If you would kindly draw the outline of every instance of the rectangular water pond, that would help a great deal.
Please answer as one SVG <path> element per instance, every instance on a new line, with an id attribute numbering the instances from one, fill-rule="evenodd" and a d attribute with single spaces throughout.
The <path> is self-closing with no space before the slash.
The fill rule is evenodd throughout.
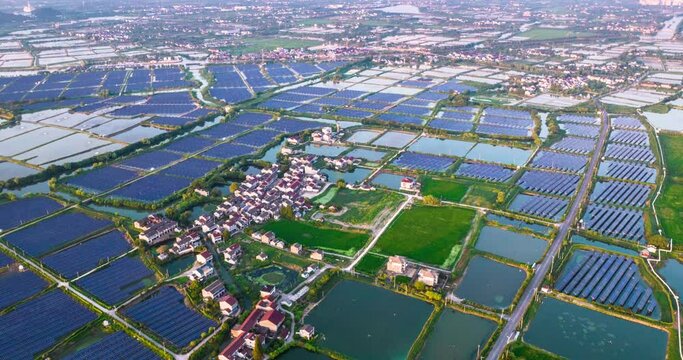
<path id="1" fill-rule="evenodd" d="M 462 279 L 453 293 L 456 297 L 475 302 L 479 304 L 493 308 L 504 309 L 510 306 L 526 277 L 526 273 L 522 270 L 512 266 L 508 265 L 477 255 L 471 259 L 464 274 Z"/>
<path id="2" fill-rule="evenodd" d="M 477 357 L 478 349 L 483 348 L 497 326 L 496 322 L 473 315 L 461 312 L 451 309 L 445 309 L 441 314 L 432 331 L 427 338 L 423 348 L 417 358 L 426 360 L 437 359 L 474 359 Z"/>
<path id="3" fill-rule="evenodd" d="M 487 252 L 519 262 L 523 263 L 532 264 L 539 260 L 545 251 L 548 244 L 546 241 L 535 237 L 487 225 L 483 227 L 479 235 L 476 245 L 476 249 Z"/>
<path id="4" fill-rule="evenodd" d="M 353 133 L 346 141 L 353 143 L 365 144 L 378 137 L 381 133 L 380 131 L 370 130 L 360 130 Z"/>
<path id="5" fill-rule="evenodd" d="M 374 185 L 383 186 L 390 189 L 399 190 L 402 179 L 406 178 L 410 178 L 411 180 L 415 180 L 414 178 L 390 173 L 380 173 L 374 177 L 370 182 Z"/>
<path id="6" fill-rule="evenodd" d="M 474 143 L 450 139 L 443 139 L 428 137 L 422 137 L 410 146 L 409 151 L 438 155 L 461 157 L 465 156 L 475 144 Z"/>
<path id="7" fill-rule="evenodd" d="M 515 166 L 521 166 L 525 164 L 531 155 L 533 151 L 505 146 L 500 146 L 483 143 L 479 143 L 468 152 L 466 158 L 484 162 L 491 162 L 505 164 Z"/>
<path id="8" fill-rule="evenodd" d="M 552 298 L 544 298 L 524 337 L 525 341 L 531 344 L 570 359 L 596 359 L 607 360 L 612 359 L 627 360 L 662 359 L 666 358 L 667 332 L 611 316 Z"/>
<path id="9" fill-rule="evenodd" d="M 404 359 L 432 311 L 434 306 L 413 298 L 397 294 L 385 289 L 354 281 L 343 280 L 333 288 L 321 303 L 313 309 L 304 321 L 316 327 L 319 345 L 342 353 L 355 359 Z"/>

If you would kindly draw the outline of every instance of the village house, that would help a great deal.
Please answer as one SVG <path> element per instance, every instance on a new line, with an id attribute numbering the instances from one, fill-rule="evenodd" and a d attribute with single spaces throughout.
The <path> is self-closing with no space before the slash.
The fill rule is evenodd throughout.
<path id="1" fill-rule="evenodd" d="M 284 323 L 285 317 L 283 314 L 276 310 L 270 310 L 264 314 L 264 315 L 258 323 L 259 326 L 265 328 L 271 333 L 276 333 L 279 329 L 280 326 Z"/>
<path id="2" fill-rule="evenodd" d="M 197 263 L 201 264 L 205 264 L 210 263 L 213 261 L 213 256 L 210 251 L 206 250 L 196 255 L 196 259 Z"/>
<path id="3" fill-rule="evenodd" d="M 275 286 L 269 285 L 265 285 L 261 287 L 260 292 L 260 297 L 263 298 L 269 298 L 273 297 L 277 294 L 277 290 Z"/>
<path id="4" fill-rule="evenodd" d="M 196 269 L 190 274 L 190 278 L 191 280 L 200 281 L 200 282 L 211 277 L 215 275 L 215 271 L 213 267 L 209 264 L 205 264 Z"/>
<path id="5" fill-rule="evenodd" d="M 177 255 L 182 255 L 187 254 L 193 252 L 195 248 L 201 245 L 201 237 L 198 232 L 190 231 L 184 235 L 177 237 L 170 251 L 171 252 Z"/>
<path id="6" fill-rule="evenodd" d="M 241 310 L 238 301 L 234 296 L 230 295 L 222 295 L 218 300 L 220 310 L 223 315 L 233 317 L 237 316 Z"/>
<path id="7" fill-rule="evenodd" d="M 417 280 L 423 283 L 428 286 L 434 287 L 437 286 L 439 279 L 439 273 L 436 271 L 431 269 L 425 268 L 421 268 L 418 272 L 418 278 Z"/>
<path id="8" fill-rule="evenodd" d="M 256 341 L 260 341 L 262 345 L 264 342 L 264 338 L 252 332 L 248 332 L 244 338 L 244 342 L 246 347 L 253 350 L 254 349 L 256 345 Z"/>
<path id="9" fill-rule="evenodd" d="M 322 261 L 324 257 L 324 251 L 316 249 L 317 250 L 313 250 L 310 255 L 310 258 L 314 260 Z"/>
<path id="10" fill-rule="evenodd" d="M 177 222 L 154 215 L 150 215 L 146 219 L 147 221 L 135 222 L 139 224 L 135 226 L 143 229 L 143 232 L 138 235 L 139 239 L 144 241 L 149 245 L 154 245 L 163 242 L 172 238 L 178 230 L 179 231 Z M 151 216 L 153 220 L 149 220 Z"/>
<path id="11" fill-rule="evenodd" d="M 228 264 L 233 265 L 237 265 L 237 264 L 243 253 L 242 250 L 241 245 L 238 243 L 234 243 L 224 250 L 223 253 L 224 259 Z"/>
<path id="12" fill-rule="evenodd" d="M 393 273 L 401 275 L 405 274 L 408 265 L 406 259 L 401 256 L 390 256 L 386 265 L 387 271 Z"/>
<path id="13" fill-rule="evenodd" d="M 261 252 L 256 256 L 256 260 L 261 261 L 266 261 L 268 259 L 268 255 L 264 252 Z"/>
<path id="14" fill-rule="evenodd" d="M 209 214 L 203 214 L 198 217 L 193 223 L 197 226 L 201 228 L 201 231 L 205 234 L 207 234 L 217 229 L 218 229 L 218 225 L 215 220 L 213 216 Z"/>
<path id="15" fill-rule="evenodd" d="M 307 340 L 311 340 L 315 335 L 315 329 L 312 325 L 308 324 L 304 324 L 298 331 L 298 335 L 302 338 Z"/>
<path id="16" fill-rule="evenodd" d="M 204 301 L 215 300 L 225 295 L 227 292 L 223 284 L 220 280 L 215 280 L 210 284 L 203 289 L 202 290 L 202 296 Z"/>
<path id="17" fill-rule="evenodd" d="M 223 243 L 223 237 L 221 231 L 216 229 L 209 233 L 207 237 L 211 240 L 213 244 Z"/>
<path id="18" fill-rule="evenodd" d="M 290 252 L 297 255 L 302 255 L 303 253 L 303 247 L 301 244 L 297 243 L 290 245 Z"/>
<path id="19" fill-rule="evenodd" d="M 400 185 L 400 189 L 406 191 L 418 191 L 420 188 L 421 184 L 415 180 L 410 178 L 404 177 L 401 181 Z"/>

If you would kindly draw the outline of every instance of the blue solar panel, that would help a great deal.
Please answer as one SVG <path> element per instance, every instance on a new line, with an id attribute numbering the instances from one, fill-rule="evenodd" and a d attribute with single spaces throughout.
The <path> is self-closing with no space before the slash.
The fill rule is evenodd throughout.
<path id="1" fill-rule="evenodd" d="M 139 322 L 160 336 L 166 339 L 178 347 L 182 348 L 186 346 L 193 340 L 197 339 L 211 327 L 217 326 L 215 322 L 203 316 L 199 313 L 185 305 L 183 296 L 174 288 L 170 286 L 165 286 L 150 297 L 124 310 L 123 313 L 135 321 Z"/>
<path id="2" fill-rule="evenodd" d="M 4 332 L 0 346 L 0 359 L 29 360 L 43 352 L 74 331 L 97 318 L 95 314 L 59 290 L 54 290 L 20 305 L 12 311 L 0 316 L 0 328 Z"/>
<path id="3" fill-rule="evenodd" d="M 73 278 L 95 268 L 104 261 L 121 255 L 130 250 L 131 247 L 123 233 L 116 230 L 83 242 L 56 253 L 49 255 L 42 259 L 43 263 L 47 266 L 55 270 L 63 276 L 67 278 Z"/>

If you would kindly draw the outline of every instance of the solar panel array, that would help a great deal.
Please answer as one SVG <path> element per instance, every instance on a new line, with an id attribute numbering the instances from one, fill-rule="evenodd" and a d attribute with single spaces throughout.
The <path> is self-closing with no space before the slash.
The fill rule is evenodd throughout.
<path id="1" fill-rule="evenodd" d="M 102 219 L 94 218 L 80 212 L 67 212 L 49 218 L 28 227 L 5 236 L 4 239 L 9 243 L 21 249 L 31 256 L 42 256 L 63 246 L 114 225 L 111 221 Z"/>
<path id="2" fill-rule="evenodd" d="M 393 165 L 412 170 L 422 170 L 436 172 L 443 172 L 451 166 L 455 161 L 454 159 L 446 157 L 412 152 L 403 152 L 397 159 L 392 162 Z"/>
<path id="3" fill-rule="evenodd" d="M 113 305 L 120 303 L 129 298 L 137 292 L 145 287 L 144 280 L 153 276 L 154 272 L 146 267 L 140 259 L 132 257 L 123 257 L 113 262 L 106 267 L 84 277 L 74 283 L 108 304 Z"/>
<path id="4" fill-rule="evenodd" d="M 135 340 L 123 331 L 118 331 L 108 335 L 92 344 L 64 358 L 66 360 L 72 360 L 109 359 L 153 360 L 162 359 L 151 350 Z"/>
<path id="5" fill-rule="evenodd" d="M 585 115 L 571 114 L 563 114 L 557 117 L 557 119 L 560 122 L 570 123 L 585 124 L 600 124 L 600 119 L 596 117 L 592 116 Z"/>
<path id="6" fill-rule="evenodd" d="M 495 182 L 504 182 L 510 179 L 514 173 L 514 170 L 506 168 L 500 165 L 470 162 L 464 162 L 459 167 L 455 173 L 456 175 L 471 178 Z"/>
<path id="7" fill-rule="evenodd" d="M 609 143 L 605 153 L 605 158 L 626 161 L 643 162 L 649 164 L 655 163 L 656 158 L 650 147 L 634 146 L 621 144 Z"/>
<path id="8" fill-rule="evenodd" d="M 602 235 L 610 237 L 635 241 L 640 243 L 645 240 L 644 231 L 644 223 L 643 219 L 644 215 L 642 211 L 596 204 L 590 204 L 587 208 L 582 220 L 585 228 L 589 230 L 595 231 Z"/>
<path id="9" fill-rule="evenodd" d="M 596 138 L 599 136 L 600 127 L 599 126 L 579 124 L 573 123 L 560 123 L 560 128 L 565 131 L 567 135 L 579 137 Z"/>
<path id="10" fill-rule="evenodd" d="M 640 314 L 652 314 L 658 306 L 652 290 L 640 277 L 638 267 L 631 258 L 597 251 L 581 251 L 574 254 L 575 257 L 581 255 L 582 259 L 573 263 L 565 269 L 555 285 L 556 289 L 567 294 L 603 304 L 623 307 Z"/>
<path id="11" fill-rule="evenodd" d="M 651 187 L 645 185 L 619 181 L 607 180 L 609 181 L 601 181 L 597 182 L 590 198 L 592 202 L 610 204 L 631 207 L 644 207 L 649 196 L 652 190 Z"/>
<path id="12" fill-rule="evenodd" d="M 581 177 L 577 175 L 545 171 L 537 170 L 529 170 L 524 173 L 516 184 L 528 191 L 543 193 L 559 196 L 572 196 L 576 191 Z"/>
<path id="13" fill-rule="evenodd" d="M 80 243 L 63 250 L 47 256 L 41 260 L 47 266 L 53 269 L 66 278 L 73 278 L 88 271 L 93 269 L 107 260 L 121 255 L 130 250 L 131 246 L 122 232 L 115 230 Z"/>
<path id="14" fill-rule="evenodd" d="M 510 210 L 532 216 L 554 220 L 559 220 L 564 214 L 568 206 L 568 201 L 564 199 L 540 195 L 519 194 L 512 202 L 509 207 Z"/>
<path id="15" fill-rule="evenodd" d="M 550 146 L 551 149 L 575 154 L 586 155 L 590 153 L 595 149 L 596 143 L 594 139 L 583 138 L 579 137 L 574 137 L 570 136 L 564 138 Z"/>
<path id="16" fill-rule="evenodd" d="M 657 174 L 657 169 L 641 164 L 607 160 L 600 163 L 598 175 L 602 176 L 625 180 L 649 183 L 655 183 Z"/>
<path id="17" fill-rule="evenodd" d="M 649 147 L 649 137 L 646 131 L 622 130 L 613 130 L 610 135 L 609 140 L 612 142 L 621 143 L 631 145 Z"/>
<path id="18" fill-rule="evenodd" d="M 54 101 L 58 99 L 73 99 L 87 97 L 95 97 L 105 92 L 112 95 L 118 95 L 125 92 L 133 92 L 187 88 L 191 87 L 194 83 L 184 80 L 185 73 L 178 66 L 153 69 L 111 70 L 78 72 L 20 76 L 8 78 L 0 78 L 0 102 L 4 103 L 38 101 Z"/>
<path id="19" fill-rule="evenodd" d="M 130 307 L 123 310 L 123 313 L 135 321 L 141 323 L 152 331 L 180 348 L 187 346 L 192 341 L 199 338 L 202 332 L 206 332 L 211 327 L 216 326 L 215 322 L 205 317 L 199 313 L 185 305 L 183 296 L 174 287 L 168 286 L 164 286 L 148 298 Z"/>
<path id="20" fill-rule="evenodd" d="M 22 271 L 11 270 L 0 273 L 0 310 L 12 305 L 15 303 L 30 297 L 36 294 L 47 287 L 49 283 L 31 271 Z"/>
<path id="21" fill-rule="evenodd" d="M 37 197 L 23 198 L 15 201 L 11 201 L 0 204 L 0 215 L 0 231 L 6 231 L 17 226 L 47 215 L 63 207 L 60 203 L 50 198 L 42 196 Z"/>
<path id="22" fill-rule="evenodd" d="M 532 167 L 562 171 L 571 172 L 579 172 L 583 170 L 589 160 L 586 157 L 582 156 L 556 152 L 545 150 L 539 150 L 531 163 Z"/>
<path id="23" fill-rule="evenodd" d="M 97 318 L 95 314 L 59 290 L 53 290 L 20 305 L 10 312 L 0 316 L 0 327 L 3 335 L 0 339 L 0 359 L 30 360 L 40 353 L 55 345 L 59 340 Z"/>
<path id="24" fill-rule="evenodd" d="M 640 130 L 644 130 L 645 128 L 641 121 L 636 118 L 623 116 L 618 116 L 611 119 L 611 123 L 614 128 L 619 129 Z"/>

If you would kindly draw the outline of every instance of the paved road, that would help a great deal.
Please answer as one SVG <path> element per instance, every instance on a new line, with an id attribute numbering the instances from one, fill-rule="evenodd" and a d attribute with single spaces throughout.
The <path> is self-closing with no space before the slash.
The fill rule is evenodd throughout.
<path id="1" fill-rule="evenodd" d="M 609 121 L 606 110 L 602 109 L 602 121 L 600 133 L 597 146 L 592 157 L 580 188 L 564 221 L 560 224 L 558 234 L 554 239 L 546 256 L 540 264 L 535 270 L 532 280 L 525 290 L 518 303 L 493 346 L 487 357 L 488 360 L 495 360 L 500 358 L 507 344 L 515 332 L 517 326 L 523 318 L 537 291 L 551 267 L 553 260 L 559 252 L 563 241 L 580 214 L 581 206 L 582 201 L 586 196 L 602 153 L 607 136 L 609 127 Z"/>

